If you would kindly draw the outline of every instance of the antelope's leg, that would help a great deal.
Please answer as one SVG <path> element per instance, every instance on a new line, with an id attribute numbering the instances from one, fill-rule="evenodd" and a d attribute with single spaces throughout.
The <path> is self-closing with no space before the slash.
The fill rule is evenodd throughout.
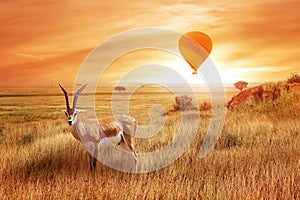
<path id="1" fill-rule="evenodd" d="M 134 144 L 134 142 L 132 136 L 124 132 L 124 134 L 122 134 L 124 141 L 125 145 L 129 148 L 129 150 L 135 153 Z"/>
<path id="2" fill-rule="evenodd" d="M 95 173 L 97 161 L 98 156 L 98 152 L 97 143 L 94 143 L 94 147 L 93 150 L 94 150 L 93 154 L 93 158 L 92 162 L 94 171 Z"/>
<path id="3" fill-rule="evenodd" d="M 135 164 L 136 169 L 137 171 L 137 167 L 138 157 L 136 151 L 135 153 L 134 143 L 133 139 L 134 139 L 132 136 L 124 132 L 125 133 L 121 135 L 124 137 L 124 142 L 127 147 L 128 147 L 131 152 L 132 152 Z"/>
<path id="4" fill-rule="evenodd" d="M 93 175 L 95 174 L 96 167 L 97 161 L 98 152 L 97 143 L 93 143 L 92 146 L 90 153 L 89 151 L 89 155 L 90 161 L 89 159 L 90 165 L 90 169 Z"/>
<path id="5" fill-rule="evenodd" d="M 135 169 L 137 173 L 138 170 L 138 165 L 137 167 L 138 161 L 138 157 L 135 151 L 133 151 L 133 155 L 135 164 Z"/>

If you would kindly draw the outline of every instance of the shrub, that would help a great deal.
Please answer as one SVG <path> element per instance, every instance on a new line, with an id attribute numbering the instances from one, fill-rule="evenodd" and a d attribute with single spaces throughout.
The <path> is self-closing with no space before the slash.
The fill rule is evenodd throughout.
<path id="1" fill-rule="evenodd" d="M 221 136 L 219 140 L 216 148 L 219 149 L 229 149 L 240 145 L 240 142 L 237 136 L 230 134 L 226 133 L 228 134 L 226 134 L 222 136 Z"/>
<path id="2" fill-rule="evenodd" d="M 195 108 L 195 106 L 193 106 L 192 99 L 192 98 L 186 95 L 181 95 L 183 96 L 176 96 L 175 99 L 175 104 L 173 105 L 173 109 L 177 111 L 180 110 L 184 111 L 185 110 L 190 110 Z"/>
<path id="3" fill-rule="evenodd" d="M 34 142 L 35 138 L 35 135 L 31 133 L 24 135 L 20 137 L 20 138 L 17 142 L 17 144 L 22 145 L 30 144 L 30 143 Z"/>
<path id="4" fill-rule="evenodd" d="M 210 102 L 208 102 L 204 101 L 201 105 L 200 103 L 200 110 L 204 111 L 208 111 L 212 109 L 212 106 Z"/>
<path id="5" fill-rule="evenodd" d="M 291 74 L 288 78 L 286 82 L 290 84 L 295 83 L 300 83 L 300 75 L 297 73 L 291 73 Z"/>

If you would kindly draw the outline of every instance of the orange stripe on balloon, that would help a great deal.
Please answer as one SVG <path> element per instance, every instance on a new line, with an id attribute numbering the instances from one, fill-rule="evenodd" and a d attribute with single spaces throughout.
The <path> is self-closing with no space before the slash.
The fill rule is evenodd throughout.
<path id="1" fill-rule="evenodd" d="M 212 41 L 210 37 L 204 33 L 195 31 L 193 32 L 188 32 L 182 35 L 180 39 L 178 44 L 180 53 L 194 71 L 193 74 L 197 74 L 197 70 L 206 59 L 209 55 L 212 49 Z"/>

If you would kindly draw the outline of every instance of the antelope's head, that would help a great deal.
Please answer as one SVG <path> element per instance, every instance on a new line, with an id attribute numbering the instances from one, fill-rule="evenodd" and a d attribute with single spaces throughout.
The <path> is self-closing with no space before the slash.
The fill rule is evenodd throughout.
<path id="1" fill-rule="evenodd" d="M 71 126 L 76 123 L 77 118 L 77 114 L 81 112 L 85 112 L 85 110 L 81 110 L 76 108 L 76 103 L 80 93 L 82 92 L 87 85 L 88 84 L 85 84 L 78 89 L 73 98 L 73 102 L 72 109 L 69 104 L 68 94 L 64 87 L 59 83 L 59 85 L 63 92 L 65 97 L 66 103 L 66 110 L 63 110 L 67 118 L 68 122 L 69 125 Z"/>

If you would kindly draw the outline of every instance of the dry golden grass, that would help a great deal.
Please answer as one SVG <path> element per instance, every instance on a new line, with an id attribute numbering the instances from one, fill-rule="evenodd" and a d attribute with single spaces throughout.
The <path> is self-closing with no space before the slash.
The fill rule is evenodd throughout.
<path id="1" fill-rule="evenodd" d="M 247 108 L 241 111 L 228 111 L 223 132 L 218 143 L 213 151 L 203 159 L 198 158 L 199 150 L 210 119 L 209 110 L 202 113 L 198 133 L 188 151 L 171 165 L 158 171 L 142 174 L 121 173 L 98 162 L 95 178 L 90 175 L 88 164 L 88 156 L 84 147 L 71 136 L 64 116 L 61 112 L 64 107 L 63 96 L 5 97 L 0 98 L 0 199 L 300 199 L 300 110 L 299 93 L 292 93 L 284 96 L 269 104 L 262 104 L 252 108 Z M 178 115 L 174 114 L 168 117 L 165 127 L 155 136 L 148 139 L 136 139 L 136 147 L 138 152 L 150 152 L 167 144 L 178 130 Z M 148 109 L 152 99 L 165 98 L 161 95 L 155 96 L 144 96 L 139 100 L 138 94 L 133 99 L 131 113 L 141 125 L 149 122 Z M 172 106 L 174 97 L 169 96 L 161 101 L 165 107 Z M 101 110 L 101 113 L 109 113 L 109 109 Z"/>

